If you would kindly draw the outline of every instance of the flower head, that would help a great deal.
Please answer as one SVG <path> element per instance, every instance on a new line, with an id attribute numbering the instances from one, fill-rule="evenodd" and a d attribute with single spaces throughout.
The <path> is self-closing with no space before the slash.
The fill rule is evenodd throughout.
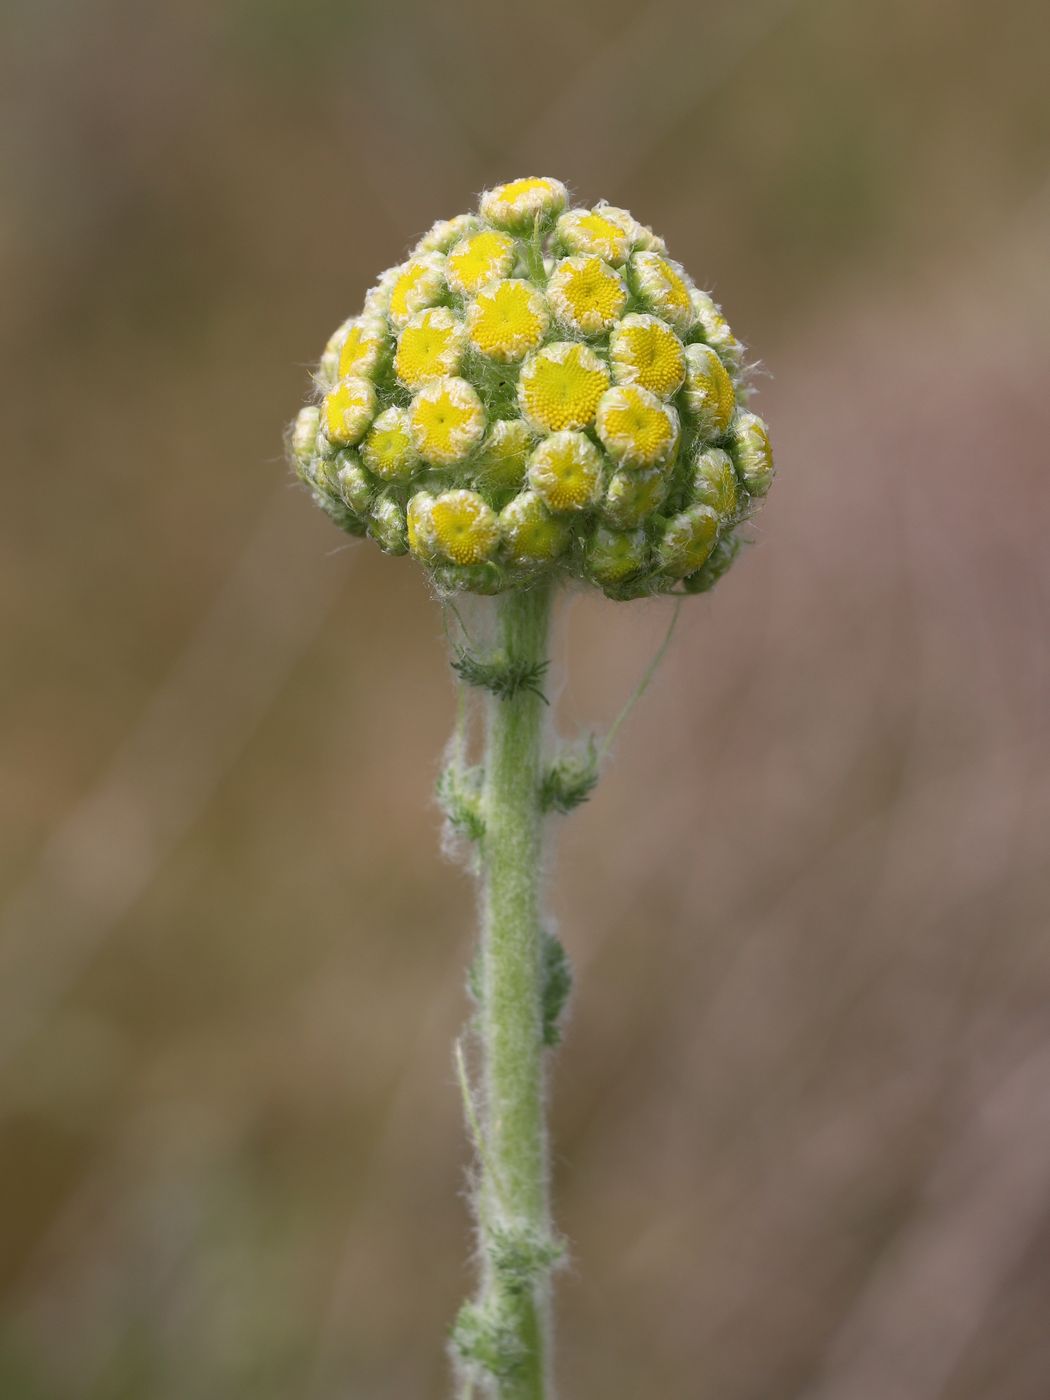
<path id="1" fill-rule="evenodd" d="M 622 266 L 629 257 L 634 241 L 630 229 L 608 217 L 607 213 L 600 207 L 594 210 L 574 209 L 560 216 L 556 226 L 557 241 L 571 254 L 597 256 L 615 267 Z"/>
<path id="2" fill-rule="evenodd" d="M 732 426 L 730 436 L 730 451 L 738 473 L 745 487 L 752 496 L 762 496 L 769 490 L 774 474 L 772 448 L 767 429 L 763 420 L 753 413 L 746 412 L 738 415 Z"/>
<path id="3" fill-rule="evenodd" d="M 540 430 L 550 432 L 585 428 L 593 424 L 599 400 L 609 384 L 608 370 L 592 349 L 574 342 L 556 342 L 545 347 L 527 360 L 520 374 L 518 394 L 523 415 Z"/>
<path id="4" fill-rule="evenodd" d="M 644 314 L 631 314 L 623 317 L 610 334 L 610 361 L 615 380 L 622 384 L 636 384 L 665 400 L 672 398 L 681 387 L 686 375 L 686 351 L 673 329 L 655 316 Z"/>
<path id="5" fill-rule="evenodd" d="M 550 319 L 545 297 L 529 281 L 510 279 L 491 283 L 480 291 L 467 310 L 467 333 L 471 346 L 481 354 L 499 362 L 510 362 L 518 360 L 541 344 L 549 325 Z"/>
<path id="6" fill-rule="evenodd" d="M 502 419 L 493 423 L 474 463 L 479 484 L 495 489 L 517 488 L 523 483 L 526 467 L 526 460 L 534 440 L 534 434 L 529 425 L 520 419 Z"/>
<path id="7" fill-rule="evenodd" d="M 465 343 L 464 324 L 446 307 L 436 307 L 419 312 L 410 319 L 400 333 L 394 358 L 394 370 L 399 380 L 408 388 L 415 389 L 428 380 L 455 374 L 459 367 Z"/>
<path id="8" fill-rule="evenodd" d="M 516 253 L 514 240 L 504 233 L 489 229 L 462 238 L 451 250 L 447 257 L 446 274 L 449 286 L 461 295 L 473 294 L 491 282 L 507 276 L 513 268 Z"/>
<path id="9" fill-rule="evenodd" d="M 482 217 L 498 228 L 518 233 L 531 229 L 536 220 L 548 221 L 563 210 L 567 202 L 567 189 L 561 182 L 547 177 L 529 177 L 498 186 L 482 195 L 479 208 Z"/>
<path id="10" fill-rule="evenodd" d="M 630 269 L 637 295 L 650 311 L 659 316 L 683 333 L 689 330 L 695 318 L 691 294 L 692 286 L 682 267 L 667 257 L 653 251 L 635 253 L 631 260 Z"/>
<path id="11" fill-rule="evenodd" d="M 411 478 L 421 467 L 420 459 L 413 442 L 406 409 L 394 406 L 384 411 L 375 419 L 360 447 L 361 460 L 372 474 L 384 481 Z"/>
<path id="12" fill-rule="evenodd" d="M 353 445 L 360 441 L 372 420 L 376 406 L 376 391 L 370 380 L 361 377 L 351 376 L 340 381 L 337 386 L 325 396 L 323 407 L 323 421 L 326 434 L 332 443 L 343 445 Z"/>
<path id="13" fill-rule="evenodd" d="M 547 295 L 556 318 L 565 330 L 587 335 L 595 335 L 608 331 L 615 325 L 627 302 L 627 289 L 619 273 L 597 256 L 564 258 L 556 264 L 548 282 Z"/>
<path id="14" fill-rule="evenodd" d="M 685 351 L 687 364 L 685 386 L 682 398 L 685 409 L 692 415 L 699 433 L 704 440 L 721 438 L 729 427 L 736 405 L 736 393 L 730 376 L 715 351 L 708 344 L 697 343 L 689 345 Z"/>
<path id="15" fill-rule="evenodd" d="M 625 385 L 610 389 L 602 396 L 597 409 L 596 429 L 600 439 L 614 460 L 625 467 L 650 468 L 668 462 L 678 445 L 679 427 L 678 416 L 674 409 L 648 390 L 637 385 Z"/>
<path id="16" fill-rule="evenodd" d="M 357 315 L 342 320 L 327 342 L 316 374 L 317 400 L 301 411 L 287 437 L 293 468 L 317 504 L 348 534 L 367 535 L 389 553 L 412 552 L 441 591 L 498 592 L 553 575 L 580 578 L 619 600 L 663 592 L 703 593 L 723 575 L 737 555 L 743 528 L 772 481 L 774 463 L 764 423 L 744 408 L 744 351 L 712 297 L 697 289 L 657 235 L 622 208 L 602 202 L 571 206 L 562 183 L 532 176 L 488 190 L 474 211 L 434 223 L 403 262 L 382 272 Z"/>
<path id="17" fill-rule="evenodd" d="M 409 412 L 409 426 L 412 440 L 418 453 L 426 462 L 438 467 L 449 467 L 465 460 L 482 439 L 485 428 L 485 412 L 476 390 L 463 378 L 447 377 L 429 381 L 413 399 Z"/>
<path id="18" fill-rule="evenodd" d="M 401 330 L 418 311 L 436 304 L 445 292 L 445 257 L 437 252 L 426 252 L 410 259 L 399 268 L 391 284 L 389 294 L 389 317 L 394 326 Z"/>
<path id="19" fill-rule="evenodd" d="M 493 555 L 499 540 L 499 522 L 494 512 L 477 493 L 465 488 L 443 493 L 433 500 L 429 514 L 430 529 L 436 550 L 451 562 L 460 565 L 472 565 L 482 563 Z"/>
<path id="20" fill-rule="evenodd" d="M 473 215 L 461 214 L 452 218 L 435 222 L 427 232 L 420 239 L 415 248 L 414 253 L 434 251 L 446 253 L 453 244 L 479 227 L 479 220 Z"/>
<path id="21" fill-rule="evenodd" d="M 563 519 L 553 515 L 541 495 L 537 491 L 525 490 L 514 497 L 500 514 L 499 523 L 506 551 L 512 561 L 520 563 L 540 563 L 552 561 L 564 552 L 571 537 L 569 527 Z"/>
<path id="22" fill-rule="evenodd" d="M 598 450 L 585 434 L 573 431 L 560 431 L 543 440 L 530 457 L 527 475 L 529 484 L 552 511 L 576 511 L 594 504 L 600 495 L 602 480 L 602 458 Z"/>

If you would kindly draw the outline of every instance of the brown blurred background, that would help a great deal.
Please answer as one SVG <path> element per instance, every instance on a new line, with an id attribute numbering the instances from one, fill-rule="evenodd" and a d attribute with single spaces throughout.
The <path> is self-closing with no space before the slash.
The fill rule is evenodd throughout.
<path id="1" fill-rule="evenodd" d="M 577 969 L 579 997 L 553 1085 L 556 1209 L 574 1260 L 558 1286 L 561 1393 L 576 1400 L 1045 1400 L 1050 1391 L 1050 777 L 1047 524 L 1050 157 L 1046 8 L 1028 2 L 757 0 L 359 6 L 351 0 L 189 0 L 173 5 L 18 0 L 4 8 L 0 193 L 5 418 L 0 759 L 0 1396 L 8 1400 L 436 1400 L 449 1390 L 443 1335 L 469 1282 L 466 1150 L 450 1060 L 474 926 L 470 883 L 441 856 L 431 789 L 454 707 L 438 609 L 412 564 L 343 540 L 289 483 L 280 444 L 326 336 L 431 220 L 467 208 L 483 185 L 527 173 L 559 175 L 588 203 L 604 195 L 655 226 L 769 367 L 757 406 L 772 424 L 781 469 L 754 547 L 715 594 L 685 607 L 674 647 L 592 802 L 563 826 L 551 901 Z M 610 720 L 667 626 L 666 605 L 578 599 L 562 608 L 560 724 L 565 733 Z"/>

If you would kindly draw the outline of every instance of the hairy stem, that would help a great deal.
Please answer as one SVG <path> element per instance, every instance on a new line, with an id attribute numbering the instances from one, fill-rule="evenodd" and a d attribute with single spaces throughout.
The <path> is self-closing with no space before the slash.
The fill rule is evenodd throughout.
<path id="1" fill-rule="evenodd" d="M 544 1103 L 543 970 L 540 901 L 542 815 L 539 800 L 545 704 L 538 690 L 522 686 L 509 696 L 486 695 L 485 772 L 482 802 L 485 826 L 481 852 L 482 906 L 481 998 L 480 1019 L 484 1091 L 482 1131 L 485 1136 L 479 1216 L 486 1261 L 480 1305 L 499 1323 L 512 1364 L 492 1381 L 500 1400 L 541 1400 L 547 1394 L 549 1262 L 539 1263 L 550 1240 Z M 497 600 L 499 645 L 511 663 L 539 667 L 546 663 L 550 589 L 537 588 L 503 595 Z"/>

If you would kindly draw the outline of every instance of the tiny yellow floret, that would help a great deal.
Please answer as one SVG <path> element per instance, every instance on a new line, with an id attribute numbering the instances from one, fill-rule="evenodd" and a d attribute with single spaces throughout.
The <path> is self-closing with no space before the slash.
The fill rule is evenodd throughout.
<path id="1" fill-rule="evenodd" d="M 486 421 L 483 407 L 476 391 L 466 380 L 454 376 L 429 381 L 415 396 L 409 410 L 409 422 L 412 439 L 418 453 L 426 462 L 439 467 L 451 466 L 466 459 L 480 442 L 484 434 Z"/>
<path id="2" fill-rule="evenodd" d="M 606 216 L 603 210 L 574 209 L 559 217 L 556 227 L 556 237 L 570 254 L 598 256 L 617 268 L 627 261 L 632 248 L 632 237 L 627 229 Z"/>
<path id="3" fill-rule="evenodd" d="M 503 184 L 483 193 L 479 206 L 481 216 L 497 227 L 515 232 L 530 231 L 536 219 L 548 220 L 560 213 L 567 203 L 567 189 L 560 181 L 547 177 L 528 177 Z"/>
<path id="4" fill-rule="evenodd" d="M 602 398 L 597 408 L 596 423 L 597 433 L 610 455 L 622 466 L 630 468 L 644 468 L 656 466 L 668 461 L 674 453 L 678 442 L 679 422 L 676 411 L 649 391 L 636 385 L 624 385 L 610 389 Z"/>
<path id="5" fill-rule="evenodd" d="M 465 332 L 462 322 L 446 307 L 435 307 L 419 312 L 409 320 L 400 334 L 394 361 L 394 369 L 399 380 L 409 388 L 415 389 L 431 379 L 455 374 L 459 368 L 465 344 Z"/>
<path id="6" fill-rule="evenodd" d="M 482 289 L 468 308 L 466 321 L 468 337 L 472 346 L 483 355 L 499 362 L 514 362 L 540 345 L 548 329 L 550 317 L 544 296 L 526 280 L 507 279 L 495 282 Z"/>
<path id="7" fill-rule="evenodd" d="M 360 441 L 374 417 L 376 405 L 376 390 L 369 380 L 360 377 L 350 376 L 342 380 L 325 397 L 323 403 L 323 417 L 325 433 L 332 443 L 351 446 Z"/>
<path id="8" fill-rule="evenodd" d="M 399 407 L 391 407 L 378 415 L 360 447 L 361 459 L 372 474 L 385 481 L 409 478 L 419 470 L 421 464 L 410 434 L 407 410 Z"/>
<path id="9" fill-rule="evenodd" d="M 518 396 L 523 415 L 541 430 L 551 432 L 567 429 L 582 429 L 593 423 L 599 400 L 610 383 L 609 371 L 595 353 L 586 346 L 572 342 L 557 342 L 546 346 L 526 360 L 519 377 Z"/>
<path id="10" fill-rule="evenodd" d="M 400 329 L 418 312 L 437 303 L 445 293 L 445 256 L 438 252 L 427 252 L 410 259 L 399 268 L 390 290 L 388 314 L 396 327 Z"/>
<path id="11" fill-rule="evenodd" d="M 615 324 L 627 301 L 627 289 L 620 275 L 598 256 L 562 258 L 555 266 L 548 282 L 547 295 L 556 318 L 566 329 L 588 335 L 595 335 L 608 330 Z"/>
<path id="12" fill-rule="evenodd" d="M 600 495 L 602 483 L 602 460 L 600 452 L 585 434 L 573 431 L 561 431 L 553 434 L 540 443 L 530 458 L 527 475 L 529 484 L 551 510 L 560 512 L 579 510 L 594 504 Z"/>
<path id="13" fill-rule="evenodd" d="M 490 282 L 506 277 L 512 270 L 515 257 L 514 240 L 507 235 L 490 229 L 463 238 L 452 248 L 447 257 L 446 276 L 450 287 L 462 295 L 472 295 Z"/>
<path id="14" fill-rule="evenodd" d="M 495 513 L 476 492 L 461 488 L 441 494 L 433 502 L 428 513 L 435 548 L 450 561 L 459 565 L 471 565 L 484 562 L 495 552 L 500 536 L 498 519 Z"/>
<path id="15" fill-rule="evenodd" d="M 638 296 L 651 312 L 667 321 L 680 333 L 687 331 L 693 324 L 695 316 L 691 295 L 692 285 L 683 268 L 672 260 L 653 251 L 644 251 L 633 254 L 630 265 L 630 271 Z"/>
<path id="16" fill-rule="evenodd" d="M 624 317 L 614 328 L 610 337 L 610 363 L 616 383 L 637 384 L 664 399 L 670 399 L 682 385 L 686 371 L 686 352 L 677 335 L 666 323 L 653 316 L 645 314 L 632 314 Z"/>

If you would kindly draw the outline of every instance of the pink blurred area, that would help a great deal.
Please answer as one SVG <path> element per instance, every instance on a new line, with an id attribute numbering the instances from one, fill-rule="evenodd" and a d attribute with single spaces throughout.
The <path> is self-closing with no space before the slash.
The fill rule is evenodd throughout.
<path id="1" fill-rule="evenodd" d="M 445 1333 L 470 1279 L 465 1143 L 449 1047 L 465 1017 L 474 896 L 462 871 L 442 858 L 432 788 L 454 707 L 439 610 L 413 565 L 341 537 L 290 483 L 280 442 L 326 337 L 432 220 L 468 208 L 483 185 L 534 172 L 632 208 L 717 297 L 767 370 L 755 405 L 772 426 L 780 472 L 752 546 L 717 591 L 684 606 L 673 646 L 591 802 L 561 826 L 552 856 L 552 917 L 577 966 L 577 997 L 552 1086 L 556 1216 L 572 1252 L 558 1289 L 562 1393 L 616 1400 L 1043 1400 L 1050 1389 L 1050 866 L 1048 459 L 1050 156 L 1046 14 L 1030 5 L 747 3 L 369 7 L 318 0 L 151 7 L 22 3 L 5 13 L 1 242 L 6 443 L 0 708 L 0 1394 L 13 1400 L 400 1400 L 448 1393 Z M 665 632 L 667 603 L 616 605 L 582 595 L 564 601 L 557 629 L 558 725 L 567 736 L 612 720 Z"/>

